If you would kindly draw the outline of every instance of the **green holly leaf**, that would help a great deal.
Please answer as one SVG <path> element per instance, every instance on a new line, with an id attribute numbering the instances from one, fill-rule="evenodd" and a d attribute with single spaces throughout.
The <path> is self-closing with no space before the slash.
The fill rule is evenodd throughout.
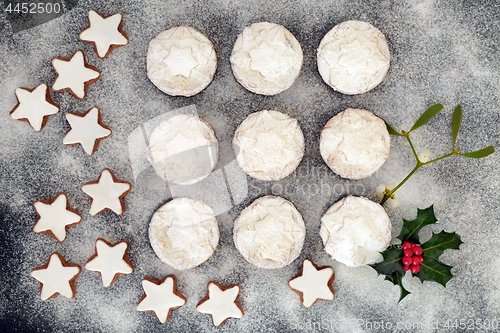
<path id="1" fill-rule="evenodd" d="M 420 271 L 416 275 L 421 281 L 423 284 L 423 281 L 433 281 L 439 283 L 445 287 L 448 281 L 454 277 L 451 273 L 452 266 L 445 265 L 436 259 L 425 256 L 425 251 L 424 253 L 424 261 L 420 265 Z"/>
<path id="2" fill-rule="evenodd" d="M 388 276 L 392 275 L 395 272 L 399 272 L 404 273 L 403 268 L 404 266 L 401 260 L 404 254 L 403 250 L 392 245 L 390 248 L 381 253 L 384 259 L 383 261 L 375 264 L 371 265 L 378 273 Z"/>
<path id="3" fill-rule="evenodd" d="M 416 219 L 412 220 L 407 220 L 403 219 L 404 223 L 401 232 L 397 238 L 403 242 L 407 241 L 409 242 L 419 244 L 418 232 L 425 226 L 430 224 L 434 224 L 438 221 L 435 217 L 432 204 L 431 206 L 427 208 L 422 210 L 417 208 L 417 215 Z"/>
<path id="4" fill-rule="evenodd" d="M 391 276 L 386 276 L 385 280 L 390 281 L 395 285 L 398 285 L 400 288 L 400 297 L 398 301 L 398 303 L 405 297 L 411 293 L 403 287 L 402 282 L 402 278 L 404 277 L 404 273 L 398 272 L 394 272 Z"/>
<path id="5" fill-rule="evenodd" d="M 423 250 L 424 258 L 432 258 L 438 260 L 443 253 L 446 249 L 454 249 L 459 250 L 459 246 L 463 243 L 460 238 L 460 236 L 455 233 L 448 233 L 444 231 L 436 234 L 433 233 L 431 238 L 423 244 L 421 246 Z"/>

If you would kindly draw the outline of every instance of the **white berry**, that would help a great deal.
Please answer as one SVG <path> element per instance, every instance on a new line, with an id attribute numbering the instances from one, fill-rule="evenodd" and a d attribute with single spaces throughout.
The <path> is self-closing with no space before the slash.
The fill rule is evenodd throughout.
<path id="1" fill-rule="evenodd" d="M 424 163 L 429 161 L 430 155 L 431 155 L 431 151 L 427 149 L 423 149 L 418 157 L 420 161 Z"/>

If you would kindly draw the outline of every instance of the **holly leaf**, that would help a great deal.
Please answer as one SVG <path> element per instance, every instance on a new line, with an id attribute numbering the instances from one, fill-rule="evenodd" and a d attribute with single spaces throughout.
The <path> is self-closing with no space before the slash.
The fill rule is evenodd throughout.
<path id="1" fill-rule="evenodd" d="M 421 281 L 423 284 L 423 281 L 433 281 L 439 283 L 445 287 L 448 281 L 454 277 L 451 273 L 452 266 L 445 265 L 436 259 L 425 256 L 425 251 L 424 253 L 424 261 L 420 265 L 420 271 L 416 275 Z"/>
<path id="2" fill-rule="evenodd" d="M 423 227 L 427 225 L 436 223 L 438 221 L 435 217 L 433 209 L 433 204 L 427 208 L 422 210 L 417 208 L 417 215 L 416 219 L 412 220 L 407 220 L 403 219 L 404 223 L 401 231 L 398 237 L 402 242 L 409 241 L 407 242 L 418 244 L 419 242 L 418 233 Z"/>
<path id="3" fill-rule="evenodd" d="M 385 280 L 390 281 L 395 285 L 398 285 L 400 288 L 400 297 L 398 301 L 398 303 L 405 297 L 411 293 L 403 287 L 402 282 L 402 278 L 404 277 L 404 273 L 399 272 L 395 272 L 390 276 L 386 276 Z"/>
<path id="4" fill-rule="evenodd" d="M 399 272 L 404 273 L 402 259 L 404 252 L 401 248 L 396 248 L 395 246 L 391 246 L 390 248 L 381 253 L 384 259 L 383 261 L 369 266 L 373 268 L 379 273 L 387 276 L 391 276 L 395 272 Z"/>
<path id="5" fill-rule="evenodd" d="M 459 250 L 459 246 L 463 243 L 460 238 L 460 236 L 455 233 L 448 233 L 444 231 L 436 234 L 433 233 L 431 238 L 423 244 L 421 246 L 423 250 L 424 258 L 432 258 L 438 260 L 443 253 L 446 249 L 454 249 Z"/>

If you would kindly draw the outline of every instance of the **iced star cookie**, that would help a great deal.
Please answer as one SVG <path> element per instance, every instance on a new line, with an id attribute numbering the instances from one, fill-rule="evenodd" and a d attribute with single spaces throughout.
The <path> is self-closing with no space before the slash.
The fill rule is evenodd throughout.
<path id="1" fill-rule="evenodd" d="M 252 264 L 260 268 L 272 269 L 284 267 L 297 258 L 301 251 L 305 236 L 305 226 L 301 215 L 293 205 L 288 201 L 280 197 L 272 196 L 265 196 L 255 200 L 254 202 L 244 209 L 234 223 L 233 236 L 236 247 L 245 259 Z"/>
<path id="2" fill-rule="evenodd" d="M 11 118 L 28 122 L 35 131 L 40 131 L 45 125 L 49 116 L 59 112 L 59 107 L 52 99 L 50 93 L 46 84 L 41 84 L 32 89 L 24 88 L 17 88 L 15 92 L 17 103 L 13 110 L 10 113 Z"/>
<path id="3" fill-rule="evenodd" d="M 197 304 L 196 309 L 202 313 L 207 313 L 211 315 L 215 326 L 221 326 L 230 318 L 240 318 L 245 314 L 241 306 L 236 300 L 240 293 L 240 287 L 237 285 L 232 285 L 225 287 L 211 280 L 207 285 L 207 295 Z"/>
<path id="4" fill-rule="evenodd" d="M 364 93 L 372 89 L 382 82 L 388 70 L 390 62 L 390 54 L 387 42 L 383 34 L 369 23 L 358 21 L 346 21 L 335 26 L 324 36 L 319 46 L 317 53 L 318 70 L 324 81 L 335 90 L 348 95 Z"/>
<path id="5" fill-rule="evenodd" d="M 72 113 L 72 112 L 66 114 L 66 119 L 70 125 L 70 129 L 63 140 L 63 144 L 70 145 L 74 145 L 81 144 L 85 152 L 90 155 L 94 153 L 99 145 L 100 141 L 111 135 L 111 131 L 102 121 L 100 111 L 96 106 L 83 114 Z"/>
<path id="6" fill-rule="evenodd" d="M 55 239 L 61 242 L 65 239 L 67 230 L 71 227 L 75 226 L 81 222 L 81 216 L 75 209 L 71 208 L 69 202 L 65 193 L 60 193 L 49 200 L 42 200 L 34 202 L 34 207 L 38 218 L 33 227 L 33 231 L 36 233 L 47 233 Z"/>
<path id="7" fill-rule="evenodd" d="M 365 110 L 349 108 L 338 114 L 329 120 L 321 132 L 320 143 L 320 152 L 325 162 L 332 170 L 343 178 L 354 179 L 362 179 L 370 176 L 381 167 L 390 155 L 390 136 L 384 121 L 370 112 Z"/>
<path id="8" fill-rule="evenodd" d="M 79 50 L 68 58 L 63 58 L 59 57 L 53 58 L 51 63 L 56 74 L 56 78 L 52 87 L 53 91 L 60 92 L 68 91 L 75 97 L 81 100 L 83 100 L 85 96 L 89 85 L 93 84 L 100 78 L 100 74 L 97 68 L 88 64 L 85 58 L 83 51 Z"/>
<path id="9" fill-rule="evenodd" d="M 108 56 L 113 49 L 128 44 L 127 36 L 121 28 L 122 26 L 122 15 L 118 13 L 105 17 L 93 10 L 90 10 L 88 17 L 89 27 L 82 31 L 79 36 L 79 39 L 93 44 L 96 54 L 102 59 Z"/>
<path id="10" fill-rule="evenodd" d="M 300 163 L 304 153 L 304 138 L 297 120 L 277 111 L 269 111 L 266 110 L 250 114 L 237 128 L 233 140 L 233 146 L 238 164 L 249 175 L 260 180 L 270 181 L 271 180 L 276 181 L 286 177 L 294 171 Z"/>
<path id="11" fill-rule="evenodd" d="M 154 213 L 149 226 L 149 236 L 152 247 L 158 257 L 165 263 L 176 269 L 183 270 L 192 268 L 197 266 L 209 259 L 212 255 L 216 248 L 219 240 L 219 232 L 217 220 L 212 209 L 202 201 L 185 198 L 176 198 L 163 205 Z"/>
<path id="12" fill-rule="evenodd" d="M 332 301 L 334 298 L 335 293 L 332 286 L 335 276 L 333 268 L 327 266 L 319 267 L 311 261 L 307 259 L 305 259 L 302 265 L 300 274 L 290 280 L 289 283 L 290 288 L 300 296 L 300 300 L 304 307 L 309 308 L 319 300 Z"/>
<path id="13" fill-rule="evenodd" d="M 207 177 L 213 170 L 217 162 L 218 154 L 218 141 L 213 130 L 205 121 L 194 115 L 190 115 L 180 114 L 164 120 L 158 124 L 151 134 L 149 140 L 149 145 L 147 149 L 147 157 L 158 176 L 165 180 L 172 183 L 185 185 L 197 183 Z"/>
<path id="14" fill-rule="evenodd" d="M 300 44 L 290 32 L 282 26 L 277 24 L 265 22 L 253 23 L 250 27 L 246 27 L 238 37 L 234 45 L 230 60 L 234 76 L 241 85 L 250 91 L 257 94 L 268 95 L 275 95 L 286 90 L 291 87 L 295 80 L 299 75 L 303 60 L 303 54 Z"/>
<path id="15" fill-rule="evenodd" d="M 160 280 L 154 280 L 150 278 L 144 278 L 142 281 L 142 285 L 145 292 L 139 301 L 137 307 L 137 311 L 149 311 L 154 313 L 161 323 L 166 323 L 170 318 L 172 310 L 176 309 L 186 304 L 187 299 L 177 290 L 176 280 L 174 275 L 169 275 Z"/>
<path id="16" fill-rule="evenodd" d="M 90 257 L 84 267 L 89 270 L 99 272 L 102 278 L 103 286 L 107 287 L 116 282 L 120 275 L 126 275 L 132 273 L 134 269 L 126 253 L 129 244 L 125 241 L 122 241 L 112 244 L 101 238 L 96 240 L 95 249 L 96 253 L 91 257 Z"/>
<path id="17" fill-rule="evenodd" d="M 70 298 L 74 298 L 76 294 L 76 288 L 75 281 L 81 270 L 81 266 L 75 264 L 67 263 L 59 253 L 54 252 L 50 257 L 46 265 L 38 267 L 32 270 L 30 275 L 40 282 L 40 289 L 41 299 L 44 300 L 50 299 L 60 295 Z"/>
<path id="18" fill-rule="evenodd" d="M 124 198 L 127 195 L 131 188 L 131 183 L 117 179 L 109 168 L 105 168 L 97 180 L 92 182 L 87 183 L 82 186 L 82 190 L 91 198 L 90 209 L 89 211 L 92 216 L 103 212 L 107 210 L 111 210 L 119 215 L 123 214 L 125 210 Z"/>
<path id="19" fill-rule="evenodd" d="M 391 222 L 384 208 L 378 204 L 364 197 L 348 196 L 333 204 L 321 218 L 321 223 L 320 234 L 327 253 L 334 259 L 348 266 L 357 267 L 378 262 L 383 259 L 380 252 L 386 250 L 390 243 L 391 239 Z"/>
<path id="20" fill-rule="evenodd" d="M 179 26 L 164 31 L 150 41 L 147 56 L 147 74 L 152 83 L 162 91 L 169 95 L 176 96 L 183 96 L 188 97 L 197 94 L 207 87 L 212 80 L 217 66 L 217 60 L 215 51 L 212 42 L 198 31 L 190 27 L 184 26 Z"/>

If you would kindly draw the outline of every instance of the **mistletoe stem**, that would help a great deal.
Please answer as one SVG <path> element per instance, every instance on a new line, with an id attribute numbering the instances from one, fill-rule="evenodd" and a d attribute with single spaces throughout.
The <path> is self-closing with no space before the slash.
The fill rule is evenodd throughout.
<path id="1" fill-rule="evenodd" d="M 379 205 L 382 205 L 383 206 L 386 201 L 390 198 L 391 198 L 393 193 L 398 189 L 422 166 L 422 164 L 417 164 L 413 170 L 405 177 L 403 181 L 402 181 L 393 189 L 386 192 L 388 193 L 385 193 L 383 198 Z"/>

